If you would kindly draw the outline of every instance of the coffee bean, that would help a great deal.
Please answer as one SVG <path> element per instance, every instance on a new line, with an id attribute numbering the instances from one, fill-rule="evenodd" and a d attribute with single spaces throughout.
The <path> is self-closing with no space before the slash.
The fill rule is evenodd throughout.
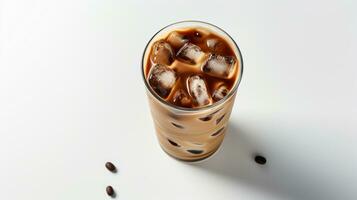
<path id="1" fill-rule="evenodd" d="M 209 115 L 208 116 L 200 118 L 198 118 L 202 121 L 208 121 L 212 119 L 212 117 L 213 116 Z"/>
<path id="2" fill-rule="evenodd" d="M 116 167 L 114 166 L 115 165 L 110 162 L 106 162 L 105 166 L 108 170 L 112 172 L 116 172 Z"/>
<path id="3" fill-rule="evenodd" d="M 113 197 L 115 193 L 113 187 L 111 186 L 107 186 L 106 188 L 106 192 L 109 196 Z"/>
<path id="4" fill-rule="evenodd" d="M 266 158 L 262 156 L 258 155 L 256 155 L 254 159 L 256 163 L 260 164 L 261 165 L 265 165 L 266 163 Z"/>
<path id="5" fill-rule="evenodd" d="M 222 127 L 222 128 L 212 134 L 211 136 L 216 136 L 220 134 L 223 130 L 225 127 Z"/>
<path id="6" fill-rule="evenodd" d="M 201 150 L 186 150 L 189 152 L 193 154 L 200 154 L 204 152 Z"/>
<path id="7" fill-rule="evenodd" d="M 222 120 L 224 118 L 225 114 L 223 115 L 216 120 L 216 124 L 219 124 Z"/>
<path id="8" fill-rule="evenodd" d="M 205 117 L 199 118 L 201 121 L 207 121 L 211 120 L 214 115 L 222 109 L 219 109 L 210 114 Z"/>
<path id="9" fill-rule="evenodd" d="M 185 128 L 181 125 L 171 122 L 172 125 L 178 128 L 182 129 Z"/>
<path id="10" fill-rule="evenodd" d="M 168 138 L 168 142 L 172 145 L 178 147 L 180 147 L 180 145 L 173 141 L 169 139 Z"/>

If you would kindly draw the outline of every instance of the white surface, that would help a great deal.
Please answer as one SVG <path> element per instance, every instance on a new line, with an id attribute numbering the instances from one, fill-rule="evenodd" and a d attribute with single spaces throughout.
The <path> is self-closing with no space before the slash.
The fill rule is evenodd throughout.
<path id="1" fill-rule="evenodd" d="M 47 0 L 20 1 L 8 0 L 0 4 L 0 167 L 0 199 L 94 199 L 109 199 L 105 193 L 105 185 L 113 185 L 118 193 L 117 199 L 130 200 L 149 199 L 262 200 L 277 199 L 348 200 L 357 199 L 357 135 L 356 131 L 357 73 L 357 18 L 355 1 L 258 1 L 254 0 L 225 2 L 221 1 L 156 1 L 144 4 L 145 1 L 125 1 L 63 0 L 59 1 Z M 207 162 L 197 165 L 190 165 L 171 159 L 160 148 L 157 143 L 140 72 L 140 62 L 144 45 L 156 31 L 167 24 L 186 19 L 196 19 L 211 22 L 225 29 L 239 43 L 244 59 L 244 74 L 232 116 L 230 129 L 221 151 Z M 265 167 L 257 166 L 252 159 L 252 155 L 255 151 L 267 156 L 268 163 Z M 113 161 L 119 168 L 119 173 L 113 175 L 103 167 L 107 160 Z"/>

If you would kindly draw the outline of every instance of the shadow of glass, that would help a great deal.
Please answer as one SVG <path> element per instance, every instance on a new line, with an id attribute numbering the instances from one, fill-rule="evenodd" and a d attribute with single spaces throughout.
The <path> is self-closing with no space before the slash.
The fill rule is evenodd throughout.
<path id="1" fill-rule="evenodd" d="M 279 147 L 279 142 L 269 144 L 273 146 L 266 149 L 275 148 L 274 151 L 261 152 L 262 148 L 253 131 L 242 128 L 233 123 L 231 123 L 226 133 L 225 139 L 219 151 L 216 155 L 201 163 L 192 164 L 192 166 L 220 175 L 224 178 L 239 184 L 244 184 L 263 192 L 267 192 L 282 199 L 304 200 L 305 199 L 318 200 L 337 199 L 334 190 L 336 183 L 326 183 L 321 180 L 326 180 L 326 174 L 318 172 L 318 169 L 309 170 L 309 166 L 305 164 L 311 161 L 302 156 L 295 157 L 294 153 L 291 155 L 286 145 L 282 144 Z M 266 165 L 260 165 L 254 162 L 254 155 L 260 154 L 266 157 L 267 161 Z M 281 134 L 277 134 L 274 139 L 279 140 L 279 137 L 285 137 Z M 290 136 L 286 136 L 286 139 Z"/>

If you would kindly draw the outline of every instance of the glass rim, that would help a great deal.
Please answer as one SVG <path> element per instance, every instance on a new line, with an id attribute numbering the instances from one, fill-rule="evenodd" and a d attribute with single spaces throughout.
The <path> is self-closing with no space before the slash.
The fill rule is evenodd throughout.
<path id="1" fill-rule="evenodd" d="M 144 51 L 142 56 L 141 65 L 142 78 L 144 82 L 146 87 L 155 98 L 165 105 L 180 111 L 184 111 L 188 112 L 193 111 L 200 111 L 209 109 L 217 106 L 223 103 L 229 99 L 236 93 L 237 89 L 240 84 L 242 78 L 243 72 L 243 60 L 241 52 L 237 44 L 233 38 L 225 31 L 219 27 L 213 24 L 207 22 L 196 20 L 183 20 L 185 21 L 181 21 L 175 22 L 165 26 L 159 30 L 150 38 L 148 42 L 145 46 Z M 236 49 L 237 49 L 240 62 L 239 76 L 234 86 L 228 94 L 228 95 L 223 98 L 222 99 L 207 106 L 194 108 L 189 108 L 177 106 L 169 103 L 162 98 L 151 88 L 146 79 L 145 74 L 144 66 L 145 62 L 145 54 L 149 45 L 154 38 L 162 31 L 168 28 L 177 24 L 181 24 L 184 23 L 195 23 L 202 24 L 214 27 L 215 28 L 227 35 L 228 37 L 232 42 Z"/>

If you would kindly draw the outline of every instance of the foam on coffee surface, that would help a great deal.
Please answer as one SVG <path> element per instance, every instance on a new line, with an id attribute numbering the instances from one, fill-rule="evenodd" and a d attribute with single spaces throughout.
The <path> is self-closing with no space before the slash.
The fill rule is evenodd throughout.
<path id="1" fill-rule="evenodd" d="M 152 43 L 145 69 L 146 78 L 151 88 L 162 98 L 169 103 L 180 107 L 193 108 L 208 106 L 222 99 L 229 94 L 236 81 L 238 71 L 239 61 L 232 48 L 225 39 L 205 29 L 197 28 L 182 30 L 178 30 L 171 32 L 165 37 Z"/>

